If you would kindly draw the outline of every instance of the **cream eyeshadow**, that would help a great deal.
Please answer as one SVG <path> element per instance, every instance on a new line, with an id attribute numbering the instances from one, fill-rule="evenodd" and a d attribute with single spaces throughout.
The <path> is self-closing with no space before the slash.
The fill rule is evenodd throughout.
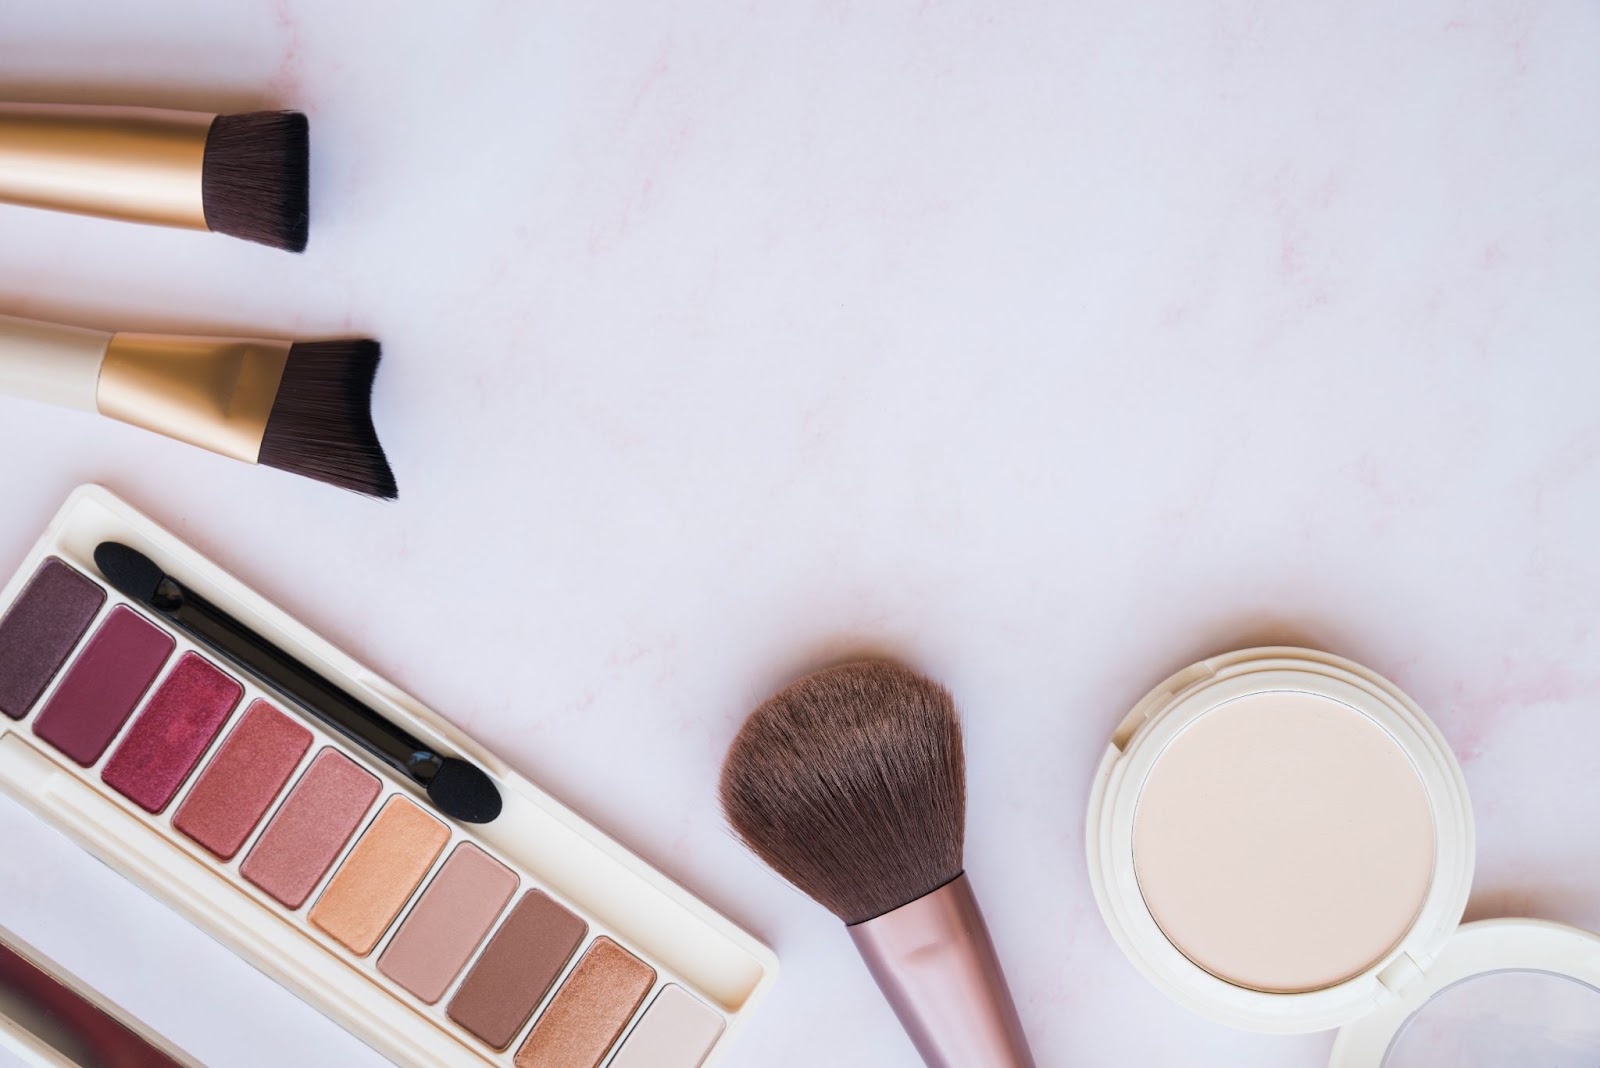
<path id="1" fill-rule="evenodd" d="M 1324 989 L 1360 974 L 1387 955 L 1407 933 L 1421 911 L 1433 878 L 1437 834 L 1422 780 L 1401 747 L 1379 724 L 1348 705 L 1316 694 L 1284 690 L 1252 693 L 1215 706 L 1181 729 L 1156 759 L 1139 794 L 1133 828 L 1134 867 L 1140 892 L 1152 917 L 1170 943 L 1193 963 L 1230 984 L 1270 993 L 1298 993 Z"/>

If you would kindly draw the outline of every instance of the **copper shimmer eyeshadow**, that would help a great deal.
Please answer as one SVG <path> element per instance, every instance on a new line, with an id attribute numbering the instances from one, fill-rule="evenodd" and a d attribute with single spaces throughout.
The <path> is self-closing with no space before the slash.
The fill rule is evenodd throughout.
<path id="1" fill-rule="evenodd" d="M 410 801 L 397 795 L 387 802 L 340 867 L 308 915 L 310 922 L 359 956 L 369 954 L 430 869 L 449 839 L 449 828 Z"/>
<path id="2" fill-rule="evenodd" d="M 291 910 L 299 908 L 332 864 L 381 791 L 379 780 L 344 756 L 326 748 L 316 756 L 252 848 L 240 868 L 243 877 Z"/>
<path id="3" fill-rule="evenodd" d="M 531 1016 L 587 934 L 585 922 L 538 890 L 530 890 L 520 899 L 473 966 L 448 1006 L 449 1017 L 495 1050 L 505 1049 Z"/>
<path id="4" fill-rule="evenodd" d="M 629 1034 L 621 1049 L 607 1068 L 700 1068 L 725 1028 L 723 1018 L 676 985 L 667 985 L 659 994 Z"/>
<path id="5" fill-rule="evenodd" d="M 242 696 L 242 686 L 195 653 L 185 653 L 162 682 L 104 768 L 101 778 L 111 787 L 152 814 L 159 812 L 171 801 Z"/>
<path id="6" fill-rule="evenodd" d="M 437 1003 L 480 943 L 517 888 L 518 877 L 471 842 L 461 844 L 454 850 L 406 918 L 379 959 L 378 970 L 426 1003 Z"/>
<path id="7" fill-rule="evenodd" d="M 173 826 L 222 859 L 232 859 L 292 774 L 311 743 L 311 732 L 265 702 L 255 700 L 226 738 L 174 815 Z"/>
<path id="8" fill-rule="evenodd" d="M 0 621 L 0 711 L 13 720 L 21 719 L 39 698 L 97 614 L 106 597 L 102 588 L 59 560 L 47 558 Z"/>
<path id="9" fill-rule="evenodd" d="M 516 1068 L 597 1068 L 603 1060 L 655 982 L 656 971 L 603 935 L 595 939 L 540 1017 L 513 1060 Z"/>
<path id="10" fill-rule="evenodd" d="M 172 637 L 126 607 L 119 606 L 110 613 L 81 652 L 32 725 L 34 733 L 83 767 L 93 766 L 129 718 L 176 645 Z"/>

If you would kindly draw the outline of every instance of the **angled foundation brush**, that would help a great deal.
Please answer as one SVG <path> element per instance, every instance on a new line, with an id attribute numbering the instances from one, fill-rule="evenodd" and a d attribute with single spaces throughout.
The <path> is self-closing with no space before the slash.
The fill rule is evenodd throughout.
<path id="1" fill-rule="evenodd" d="M 1033 1068 L 1034 1063 L 993 945 L 963 868 L 965 780 L 961 730 L 952 699 L 940 685 L 893 663 L 868 661 L 823 670 L 799 680 L 754 710 L 737 736 L 724 763 L 720 789 L 724 813 L 745 843 L 775 870 L 846 923 L 857 948 L 929 1068 Z"/>
<path id="2" fill-rule="evenodd" d="M 0 104 L 0 202 L 190 229 L 209 230 L 295 252 L 305 249 L 308 229 L 308 125 L 305 115 L 287 110 L 226 115 L 147 108 L 33 104 Z"/>
<path id="3" fill-rule="evenodd" d="M 371 391 L 379 359 L 379 344 L 369 338 L 311 342 L 104 332 L 0 316 L 0 392 L 110 417 L 236 459 L 269 466 L 374 497 L 395 498 L 397 485 L 371 422 Z"/>

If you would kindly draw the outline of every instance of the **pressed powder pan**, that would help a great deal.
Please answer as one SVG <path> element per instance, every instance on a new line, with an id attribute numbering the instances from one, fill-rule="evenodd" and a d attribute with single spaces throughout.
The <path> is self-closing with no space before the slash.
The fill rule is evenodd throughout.
<path id="1" fill-rule="evenodd" d="M 1135 965 L 1171 996 L 1204 1015 L 1251 1031 L 1296 1032 L 1341 1028 L 1331 1063 L 1336 1068 L 1433 1068 L 1423 1037 L 1431 1031 L 1460 1031 L 1462 1007 L 1499 994 L 1489 977 L 1523 973 L 1516 989 L 1527 991 L 1536 973 L 1560 982 L 1565 998 L 1528 996 L 1522 1016 L 1512 1007 L 1494 1035 L 1458 1048 L 1518 1050 L 1519 1065 L 1552 1049 L 1593 1049 L 1595 1034 L 1571 1032 L 1566 1005 L 1600 1006 L 1600 937 L 1538 921 L 1498 920 L 1459 926 L 1469 892 L 1474 853 L 1472 816 L 1461 769 L 1436 727 L 1393 684 L 1357 664 L 1310 649 L 1266 648 L 1231 653 L 1186 668 L 1156 687 L 1118 727 L 1096 777 L 1086 833 L 1091 880 L 1106 924 Z M 1593 1068 L 1587 1060 L 1551 1060 L 1553 1068 Z"/>

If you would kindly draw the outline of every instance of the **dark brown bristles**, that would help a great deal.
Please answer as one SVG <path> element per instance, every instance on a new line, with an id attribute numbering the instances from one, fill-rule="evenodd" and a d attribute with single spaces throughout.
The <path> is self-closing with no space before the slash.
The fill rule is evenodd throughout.
<path id="1" fill-rule="evenodd" d="M 211 125 L 205 146 L 202 175 L 202 198 L 206 225 L 213 231 L 295 252 L 305 250 L 308 234 L 308 124 L 305 115 L 290 110 L 218 116 Z"/>
<path id="2" fill-rule="evenodd" d="M 965 816 L 965 780 L 961 728 L 950 694 L 937 683 L 891 662 L 863 661 L 820 671 L 795 682 L 754 710 L 737 736 L 724 763 L 720 791 L 726 817 L 747 845 L 781 875 L 849 924 L 863 923 L 919 898 L 961 875 Z"/>
<path id="3" fill-rule="evenodd" d="M 375 497 L 393 499 L 397 494 L 396 482 L 377 437 L 371 415 L 371 392 L 380 357 L 379 343 L 369 339 L 294 343 L 260 444 L 259 463 Z"/>

